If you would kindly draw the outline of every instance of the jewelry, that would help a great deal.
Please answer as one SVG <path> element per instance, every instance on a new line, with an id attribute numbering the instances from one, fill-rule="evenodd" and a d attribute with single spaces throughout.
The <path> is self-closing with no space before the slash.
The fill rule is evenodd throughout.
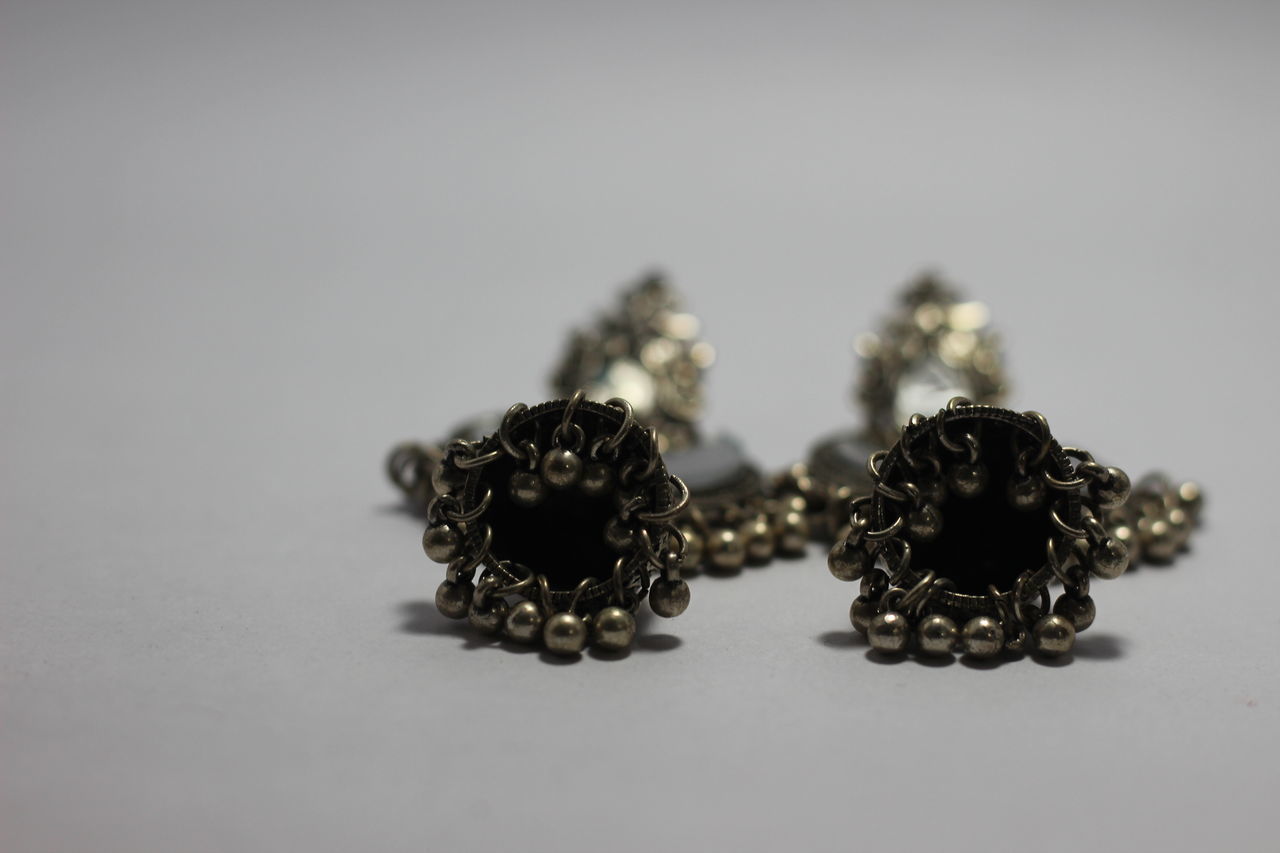
<path id="1" fill-rule="evenodd" d="M 1114 579 L 1127 570 L 1131 557 L 1123 537 L 1107 526 L 1108 514 L 1122 510 L 1130 491 L 1129 478 L 1121 469 L 1099 465 L 1087 451 L 1059 446 L 1042 414 L 1017 412 L 955 398 L 932 418 L 914 414 L 891 450 L 874 453 L 867 464 L 872 493 L 850 503 L 850 533 L 829 552 L 828 568 L 840 580 L 861 580 L 861 592 L 850 609 L 851 622 L 877 652 L 900 653 L 914 645 L 922 655 L 946 655 L 958 648 L 973 658 L 990 658 L 1004 650 L 1053 657 L 1070 652 L 1077 633 L 1092 625 L 1096 609 L 1090 593 L 1090 578 Z M 1059 581 L 1065 590 L 1050 607 L 1049 585 Z M 1198 502 L 1198 491 L 1189 486 L 1182 498 Z"/>
<path id="2" fill-rule="evenodd" d="M 580 390 L 569 399 L 545 403 L 533 408 L 517 403 L 506 412 L 497 431 L 477 441 L 450 441 L 435 472 L 437 494 L 427 507 L 428 526 L 422 542 L 429 558 L 448 567 L 436 594 L 436 606 L 446 617 L 467 618 L 476 629 L 530 644 L 541 640 L 550 652 L 568 655 L 580 653 L 589 641 L 604 652 L 628 649 L 636 633 L 635 611 L 647 596 L 655 614 L 676 617 L 689 605 L 689 588 L 679 575 L 686 543 L 673 522 L 688 504 L 689 493 L 679 478 L 669 474 L 660 456 L 655 429 L 640 427 L 627 401 L 590 402 Z"/>
<path id="3" fill-rule="evenodd" d="M 854 397 L 859 401 L 866 421 L 861 429 L 844 429 L 814 443 L 806 463 L 794 465 L 776 481 L 778 490 L 804 496 L 814 537 L 829 542 L 842 536 L 847 506 L 852 497 L 869 493 L 871 486 L 864 463 L 872 451 L 892 445 L 900 429 L 915 411 L 935 411 L 956 396 L 994 405 L 1000 401 L 1007 390 L 999 339 L 988 327 L 988 310 L 981 302 L 961 301 L 955 290 L 929 273 L 908 284 L 900 296 L 897 311 L 885 320 L 879 332 L 860 335 L 854 347 L 863 364 Z"/>

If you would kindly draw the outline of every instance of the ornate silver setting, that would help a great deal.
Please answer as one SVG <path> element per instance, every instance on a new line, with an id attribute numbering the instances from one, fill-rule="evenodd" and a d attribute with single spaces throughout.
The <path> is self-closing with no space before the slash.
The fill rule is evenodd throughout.
<path id="1" fill-rule="evenodd" d="M 1123 507 L 1131 487 L 1122 469 L 1099 465 L 1087 451 L 1059 446 L 1042 414 L 1020 413 L 957 398 L 931 418 L 915 414 L 892 449 L 872 454 L 867 465 L 873 492 L 850 503 L 850 533 L 832 548 L 827 565 L 840 580 L 861 580 L 861 592 L 850 609 L 851 622 L 876 651 L 892 654 L 914 649 L 925 655 L 946 655 L 958 650 L 973 658 L 990 658 L 1005 652 L 1054 657 L 1070 653 L 1077 633 L 1091 626 L 1096 611 L 1090 593 L 1090 578 L 1115 579 L 1130 565 L 1129 549 L 1105 525 L 1108 512 Z M 1050 584 L 1060 582 L 1065 590 L 1050 607 Z"/>
<path id="2" fill-rule="evenodd" d="M 910 416 L 917 411 L 933 411 L 957 395 L 985 404 L 999 404 L 1007 389 L 999 337 L 988 327 L 989 311 L 981 302 L 963 301 L 955 290 L 930 273 L 910 282 L 900 295 L 897 309 L 883 323 L 878 332 L 862 334 L 854 344 L 862 365 L 854 395 L 864 414 L 864 427 L 839 431 L 814 443 L 807 461 L 793 466 L 776 480 L 779 491 L 802 495 L 808 508 L 810 529 L 815 539 L 828 542 L 843 537 L 847 503 L 854 497 L 871 492 L 864 461 L 871 452 L 891 445 Z"/>
<path id="3" fill-rule="evenodd" d="M 438 610 L 452 619 L 467 618 L 476 629 L 526 643 L 541 642 L 552 653 L 575 655 L 589 643 L 604 651 L 617 652 L 629 648 L 636 633 L 635 613 L 646 596 L 653 611 L 664 618 L 679 615 L 689 603 L 689 589 L 679 573 L 687 546 L 674 521 L 688 506 L 689 493 L 680 479 L 669 474 L 659 453 L 655 431 L 638 425 L 630 405 L 616 398 L 604 404 L 587 401 L 580 390 L 567 400 L 548 402 L 533 408 L 518 403 L 508 410 L 497 431 L 479 440 L 457 439 L 449 443 L 432 477 L 436 494 L 427 506 L 428 527 L 422 541 L 428 557 L 448 567 L 435 599 Z"/>
<path id="4" fill-rule="evenodd" d="M 698 438 L 696 423 L 703 410 L 701 375 L 714 362 L 715 350 L 698 336 L 700 325 L 696 317 L 683 311 L 679 297 L 662 276 L 653 273 L 623 293 L 615 310 L 600 316 L 593 327 L 572 332 L 566 352 L 552 378 L 553 392 L 566 396 L 581 387 L 589 399 L 601 401 L 615 396 L 629 400 L 640 423 L 657 428 L 661 452 L 693 445 Z"/>

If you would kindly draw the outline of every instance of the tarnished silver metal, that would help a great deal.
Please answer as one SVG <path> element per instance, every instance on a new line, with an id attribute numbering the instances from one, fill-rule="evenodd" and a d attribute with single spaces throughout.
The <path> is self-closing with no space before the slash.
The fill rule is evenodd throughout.
<path id="1" fill-rule="evenodd" d="M 922 653 L 939 654 L 948 647 L 946 625 L 961 625 L 958 642 L 964 653 L 979 659 L 1007 650 L 1054 656 L 1069 652 L 1077 630 L 1086 629 L 1093 619 L 1093 603 L 1088 594 L 1090 577 L 1113 578 L 1128 560 L 1122 544 L 1104 527 L 1103 497 L 1109 504 L 1124 500 L 1128 480 L 1119 469 L 1099 466 L 1086 451 L 1059 446 L 1039 413 L 1021 413 L 956 398 L 932 417 L 912 416 L 892 450 L 874 453 L 866 466 L 873 476 L 870 496 L 850 502 L 848 534 L 833 547 L 830 562 L 837 577 L 863 576 L 864 592 L 855 602 L 855 611 L 876 608 L 868 630 L 868 640 L 890 612 L 915 626 Z M 1007 485 L 1030 478 L 1045 483 L 1047 497 L 1035 507 L 1021 497 L 1027 491 Z M 1062 582 L 1066 592 L 1051 615 L 1048 586 Z M 876 649 L 891 642 L 882 637 L 871 644 Z"/>
<path id="2" fill-rule="evenodd" d="M 697 423 L 703 409 L 701 374 L 715 360 L 712 345 L 698 339 L 700 325 L 696 317 L 683 311 L 679 296 L 661 275 L 652 274 L 624 292 L 616 310 L 600 316 L 593 327 L 574 332 L 551 384 L 556 393 L 566 395 L 581 387 L 590 399 L 600 401 L 614 397 L 626 399 L 633 405 L 637 420 L 658 430 L 661 451 L 690 446 L 697 441 Z"/>
<path id="3" fill-rule="evenodd" d="M 854 345 L 862 365 L 854 396 L 864 415 L 863 427 L 839 431 L 813 444 L 807 462 L 795 465 L 776 479 L 776 490 L 804 496 L 812 537 L 828 543 L 843 536 L 848 501 L 870 492 L 871 481 L 865 463 L 871 453 L 892 444 L 912 413 L 935 410 L 956 395 L 981 403 L 997 404 L 1008 390 L 999 339 L 988 327 L 988 310 L 982 303 L 962 300 L 954 289 L 932 274 L 924 274 L 903 288 L 896 311 L 886 319 L 879 331 L 859 336 Z M 981 471 L 961 468 L 954 473 L 962 486 L 980 487 Z"/>
<path id="4" fill-rule="evenodd" d="M 640 427 L 625 401 L 590 402 L 582 392 L 535 407 L 512 405 L 494 432 L 482 438 L 451 440 L 438 464 L 444 475 L 432 478 L 446 487 L 428 502 L 424 547 L 431 558 L 447 564 L 446 578 L 436 596 L 441 612 L 455 619 L 465 616 L 476 629 L 528 643 L 541 640 L 550 652 L 577 655 L 590 640 L 609 652 L 627 647 L 635 636 L 634 611 L 652 590 L 654 608 L 661 615 L 674 615 L 688 604 L 688 590 L 679 576 L 686 545 L 674 523 L 688 503 L 688 488 L 668 471 L 658 451 L 654 430 Z M 545 488 L 532 488 L 529 477 L 536 478 Z"/>

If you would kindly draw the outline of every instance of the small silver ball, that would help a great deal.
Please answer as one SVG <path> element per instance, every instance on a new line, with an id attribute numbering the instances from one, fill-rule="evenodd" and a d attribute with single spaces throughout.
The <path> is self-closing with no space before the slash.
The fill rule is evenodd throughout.
<path id="1" fill-rule="evenodd" d="M 459 487 L 465 482 L 466 473 L 455 466 L 441 463 L 435 466 L 432 470 L 430 479 L 434 493 L 438 495 L 447 494 Z"/>
<path id="2" fill-rule="evenodd" d="M 919 542 L 930 542 L 937 538 L 942 530 L 942 518 L 940 513 L 930 505 L 925 504 L 909 512 L 907 522 L 908 532 L 912 539 Z"/>
<path id="3" fill-rule="evenodd" d="M 1015 477 L 1009 481 L 1008 492 L 1009 502 L 1015 509 L 1025 512 L 1034 510 L 1043 505 L 1047 493 L 1045 484 L 1042 478 L 1034 476 Z"/>
<path id="4" fill-rule="evenodd" d="M 445 616 L 454 619 L 460 619 L 467 616 L 475 589 L 474 585 L 468 581 L 464 582 L 457 582 L 445 580 L 438 586 L 435 597 L 436 608 Z"/>
<path id="5" fill-rule="evenodd" d="M 746 556 L 748 561 L 759 564 L 767 562 L 773 557 L 775 549 L 775 534 L 767 516 L 760 514 L 745 524 L 740 532 L 745 542 Z"/>
<path id="6" fill-rule="evenodd" d="M 1131 488 L 1131 482 L 1128 476 L 1122 469 L 1115 467 L 1107 467 L 1108 481 L 1105 486 L 1098 481 L 1093 481 L 1090 488 L 1092 495 L 1102 509 L 1119 508 L 1127 501 Z"/>
<path id="7" fill-rule="evenodd" d="M 607 522 L 604 532 L 604 541 L 612 549 L 617 552 L 626 552 L 635 546 L 635 536 L 633 532 L 620 517 L 614 516 Z"/>
<path id="8" fill-rule="evenodd" d="M 679 579 L 673 581 L 662 578 L 654 582 L 651 587 L 649 593 L 650 606 L 654 613 L 665 618 L 670 618 L 678 616 L 686 610 L 690 600 L 690 591 L 686 581 Z"/>
<path id="9" fill-rule="evenodd" d="M 531 471 L 519 471 L 510 476 L 508 492 L 511 500 L 520 507 L 531 508 L 541 503 L 546 498 L 546 485 L 540 477 Z"/>
<path id="10" fill-rule="evenodd" d="M 540 465 L 540 470 L 543 480 L 554 489 L 567 489 L 577 484 L 582 477 L 584 465 L 582 459 L 573 451 L 563 448 L 553 448 L 543 455 Z"/>
<path id="11" fill-rule="evenodd" d="M 1103 579 L 1113 579 L 1122 575 L 1129 566 L 1129 560 L 1128 551 L 1122 543 L 1113 538 L 1109 537 L 1090 547 L 1088 553 L 1091 572 L 1096 576 Z"/>
<path id="12" fill-rule="evenodd" d="M 1053 607 L 1053 613 L 1063 617 L 1071 622 L 1076 632 L 1084 631 L 1093 624 L 1096 616 L 1096 606 L 1090 595 L 1077 598 L 1068 594 L 1063 594 L 1058 597 Z"/>
<path id="13" fill-rule="evenodd" d="M 777 519 L 775 526 L 776 547 L 779 553 L 790 555 L 800 555 L 804 553 L 810 534 L 810 525 L 806 513 L 793 508 L 788 510 Z"/>
<path id="14" fill-rule="evenodd" d="M 946 501 L 948 494 L 946 483 L 942 477 L 935 478 L 926 480 L 918 485 L 923 499 L 927 503 L 936 507 L 941 505 Z"/>
<path id="15" fill-rule="evenodd" d="M 957 495 L 964 498 L 972 498 L 978 496 L 985 490 L 988 479 L 988 471 L 982 463 L 963 463 L 954 466 L 949 470 L 948 479 L 951 490 Z"/>
<path id="16" fill-rule="evenodd" d="M 745 543 L 737 530 L 730 528 L 713 528 L 706 543 L 706 549 L 710 563 L 717 569 L 724 571 L 735 571 L 742 568 L 745 562 L 747 552 Z"/>
<path id="17" fill-rule="evenodd" d="M 615 480 L 613 472 L 609 466 L 601 462 L 595 462 L 586 466 L 582 473 L 579 483 L 579 487 L 583 493 L 590 497 L 601 498 L 611 493 L 615 485 Z"/>
<path id="18" fill-rule="evenodd" d="M 1058 614 L 1051 614 L 1041 618 L 1034 624 L 1031 634 L 1031 649 L 1035 654 L 1046 657 L 1057 657 L 1068 653 L 1074 645 L 1076 631 L 1069 619 Z"/>
<path id="19" fill-rule="evenodd" d="M 927 617 L 921 622 L 917 630 L 919 651 L 924 654 L 941 656 L 951 654 L 959 637 L 959 630 L 953 620 L 941 614 L 935 614 Z"/>
<path id="20" fill-rule="evenodd" d="M 979 616 L 971 619 L 963 626 L 960 637 L 965 654 L 975 658 L 983 659 L 993 657 L 1000 652 L 1004 644 L 1004 632 L 999 622 L 989 616 Z"/>
<path id="21" fill-rule="evenodd" d="M 848 582 L 858 580 L 863 577 L 870 562 L 867 552 L 861 545 L 853 545 L 846 540 L 837 543 L 832 548 L 828 556 L 828 568 L 832 575 L 840 580 Z"/>
<path id="22" fill-rule="evenodd" d="M 682 565 L 691 569 L 699 566 L 703 557 L 703 539 L 700 533 L 690 525 L 681 525 L 680 531 L 684 537 L 686 544 L 685 552 Z"/>
<path id="23" fill-rule="evenodd" d="M 865 595 L 860 595 L 853 600 L 850 610 L 850 620 L 853 626 L 859 633 L 866 635 L 871 621 L 877 613 L 877 603 Z"/>
<path id="24" fill-rule="evenodd" d="M 485 607 L 477 607 L 474 599 L 468 614 L 468 620 L 473 627 L 482 632 L 490 634 L 496 634 L 504 627 L 508 614 L 509 607 L 506 601 L 500 598 L 494 598 L 489 601 Z"/>
<path id="25" fill-rule="evenodd" d="M 507 636 L 515 641 L 523 643 L 534 643 L 541 636 L 544 619 L 541 607 L 533 601 L 525 600 L 518 603 L 510 608 L 506 619 L 505 628 Z"/>
<path id="26" fill-rule="evenodd" d="M 621 607 L 611 606 L 603 609 L 596 614 L 592 623 L 594 645 L 606 651 L 618 651 L 628 648 L 633 641 L 636 633 L 636 621 L 631 613 Z"/>
<path id="27" fill-rule="evenodd" d="M 425 529 L 423 537 L 423 548 L 428 557 L 435 562 L 448 564 L 461 553 L 462 538 L 458 530 L 450 524 L 444 523 Z"/>
<path id="28" fill-rule="evenodd" d="M 874 616 L 868 625 L 867 636 L 870 645 L 875 651 L 891 654 L 903 652 L 907 648 L 911 633 L 909 621 L 903 614 L 895 611 L 885 611 Z"/>
<path id="29" fill-rule="evenodd" d="M 580 653 L 586 645 L 588 634 L 588 627 L 582 618 L 573 613 L 564 612 L 555 614 L 547 619 L 543 628 L 543 637 L 546 648 L 555 654 L 572 655 Z"/>
<path id="30" fill-rule="evenodd" d="M 1143 556 L 1150 562 L 1159 564 L 1168 562 L 1174 559 L 1182 544 L 1178 529 L 1165 518 L 1157 517 L 1144 517 L 1138 521 L 1138 532 Z"/>

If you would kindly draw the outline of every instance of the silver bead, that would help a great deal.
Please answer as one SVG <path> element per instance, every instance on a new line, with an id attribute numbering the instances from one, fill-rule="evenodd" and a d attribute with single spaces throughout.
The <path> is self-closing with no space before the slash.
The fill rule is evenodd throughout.
<path id="1" fill-rule="evenodd" d="M 468 613 L 475 589 L 474 585 L 468 581 L 457 582 L 446 580 L 438 586 L 435 597 L 435 604 L 440 613 L 449 618 L 456 619 L 464 618 Z"/>
<path id="2" fill-rule="evenodd" d="M 1015 477 L 1010 480 L 1008 488 L 1008 496 L 1010 504 L 1017 510 L 1026 512 L 1036 509 L 1043 505 L 1046 495 L 1046 487 L 1042 478 L 1033 475 L 1026 477 Z"/>
<path id="3" fill-rule="evenodd" d="M 541 607 L 533 601 L 525 600 L 518 603 L 509 610 L 506 620 L 505 627 L 506 633 L 512 640 L 523 643 L 534 643 L 541 636 L 544 619 Z"/>
<path id="4" fill-rule="evenodd" d="M 592 623 L 594 645 L 606 651 L 618 651 L 628 648 L 633 641 L 636 633 L 636 621 L 631 613 L 621 607 L 611 606 L 603 609 L 596 614 Z"/>
<path id="5" fill-rule="evenodd" d="M 635 537 L 632 531 L 620 517 L 616 516 L 611 518 L 606 524 L 604 532 L 604 541 L 613 551 L 624 552 L 629 550 L 635 546 Z"/>
<path id="6" fill-rule="evenodd" d="M 477 606 L 477 602 L 473 600 L 468 613 L 468 620 L 473 627 L 482 632 L 492 634 L 497 633 L 504 627 L 509 610 L 507 602 L 501 598 L 494 598 L 487 602 L 486 606 L 482 607 Z"/>
<path id="7" fill-rule="evenodd" d="M 649 598 L 650 606 L 654 613 L 663 617 L 670 618 L 680 615 L 688 606 L 690 599 L 690 589 L 683 579 L 671 580 L 660 578 L 653 583 L 649 592 Z"/>
<path id="8" fill-rule="evenodd" d="M 930 505 L 925 504 L 909 512 L 907 522 L 908 532 L 912 539 L 921 542 L 930 542 L 937 538 L 942 529 L 942 518 L 940 513 Z"/>
<path id="9" fill-rule="evenodd" d="M 553 448 L 543 455 L 540 465 L 540 470 L 543 480 L 554 489 L 567 489 L 577 484 L 582 476 L 584 465 L 581 458 L 573 451 L 563 448 Z"/>
<path id="10" fill-rule="evenodd" d="M 1137 564 L 1142 558 L 1140 542 L 1140 533 L 1137 526 L 1121 515 L 1110 518 L 1106 525 L 1108 535 L 1123 544 L 1128 552 L 1131 564 Z"/>
<path id="11" fill-rule="evenodd" d="M 423 548 L 428 557 L 435 562 L 447 564 L 457 557 L 461 551 L 462 537 L 458 530 L 450 524 L 444 523 L 427 528 L 424 532 L 423 539 Z"/>
<path id="12" fill-rule="evenodd" d="M 1101 508 L 1107 509 L 1120 507 L 1127 501 L 1131 488 L 1130 478 L 1122 469 L 1115 467 L 1106 467 L 1108 478 L 1105 486 L 1096 480 L 1090 483 L 1090 492 Z"/>
<path id="13" fill-rule="evenodd" d="M 1088 557 L 1091 572 L 1096 576 L 1103 579 L 1114 579 L 1123 574 L 1129 566 L 1129 559 L 1127 550 L 1123 544 L 1109 537 L 1089 548 Z"/>
<path id="14" fill-rule="evenodd" d="M 985 490 L 988 479 L 988 471 L 982 463 L 962 463 L 952 467 L 948 474 L 948 479 L 951 490 L 957 495 L 964 498 L 972 498 L 977 496 Z"/>
<path id="15" fill-rule="evenodd" d="M 1068 618 L 1054 613 L 1041 618 L 1034 624 L 1031 634 L 1031 649 L 1035 654 L 1046 657 L 1057 657 L 1068 653 L 1074 645 L 1076 630 Z"/>
<path id="16" fill-rule="evenodd" d="M 590 497 L 601 498 L 611 493 L 615 485 L 615 479 L 612 469 L 603 462 L 595 462 L 586 466 L 582 473 L 579 483 L 579 487 L 583 493 Z"/>
<path id="17" fill-rule="evenodd" d="M 860 595 L 853 600 L 850 610 L 850 620 L 854 628 L 860 633 L 866 635 L 871 621 L 875 616 L 877 611 L 877 603 L 865 595 Z"/>
<path id="18" fill-rule="evenodd" d="M 810 528 L 808 519 L 805 513 L 792 508 L 788 510 L 777 519 L 775 526 L 776 547 L 778 552 L 789 555 L 799 555 L 804 553 L 810 534 Z"/>
<path id="19" fill-rule="evenodd" d="M 860 545 L 854 545 L 845 540 L 836 543 L 832 548 L 828 556 L 828 568 L 832 575 L 840 580 L 849 582 L 857 580 L 863 577 L 871 561 L 865 549 Z"/>
<path id="20" fill-rule="evenodd" d="M 928 655 L 947 655 L 952 653 L 959 636 L 959 630 L 953 620 L 941 614 L 926 616 L 917 629 L 918 641 L 918 646 L 921 653 Z"/>
<path id="21" fill-rule="evenodd" d="M 538 505 L 545 499 L 547 489 L 546 485 L 538 475 L 531 471 L 518 471 L 512 475 L 509 481 L 508 493 L 513 502 L 521 507 L 530 508 Z"/>
<path id="22" fill-rule="evenodd" d="M 1004 646 L 1004 632 L 999 622 L 989 616 L 979 616 L 971 619 L 964 625 L 960 636 L 964 653 L 972 657 L 981 659 L 995 657 Z"/>
<path id="23" fill-rule="evenodd" d="M 936 507 L 942 505 L 945 501 L 948 495 L 946 483 L 942 477 L 935 478 L 926 480 L 918 484 L 922 498 L 925 502 Z"/>
<path id="24" fill-rule="evenodd" d="M 691 569 L 699 566 L 703 556 L 703 539 L 700 533 L 691 525 L 681 525 L 680 531 L 684 537 L 686 545 L 682 565 Z"/>
<path id="25" fill-rule="evenodd" d="M 546 648 L 553 653 L 565 655 L 574 655 L 580 653 L 586 645 L 588 634 L 587 626 L 583 619 L 573 613 L 564 612 L 553 615 L 546 620 L 543 629 L 543 637 Z"/>
<path id="26" fill-rule="evenodd" d="M 734 571 L 740 569 L 744 565 L 746 557 L 746 545 L 736 529 L 728 528 L 713 528 L 706 543 L 706 549 L 710 564 L 721 571 Z"/>
<path id="27" fill-rule="evenodd" d="M 903 614 L 895 611 L 885 611 L 874 616 L 868 625 L 867 638 L 872 649 L 884 653 L 899 653 L 905 651 L 909 643 L 911 631 L 909 622 Z"/>
<path id="28" fill-rule="evenodd" d="M 438 495 L 448 494 L 465 482 L 466 472 L 454 466 L 441 463 L 435 466 L 431 473 L 431 482 L 434 493 Z"/>
<path id="29" fill-rule="evenodd" d="M 775 534 L 767 516 L 760 514 L 743 526 L 741 534 L 745 542 L 747 560 L 756 563 L 764 563 L 772 558 L 775 548 Z"/>
<path id="30" fill-rule="evenodd" d="M 1091 596 L 1075 597 L 1069 594 L 1061 594 L 1055 602 L 1053 608 L 1053 613 L 1062 616 L 1071 622 L 1076 632 L 1084 631 L 1093 624 L 1096 616 L 1096 606 Z"/>

